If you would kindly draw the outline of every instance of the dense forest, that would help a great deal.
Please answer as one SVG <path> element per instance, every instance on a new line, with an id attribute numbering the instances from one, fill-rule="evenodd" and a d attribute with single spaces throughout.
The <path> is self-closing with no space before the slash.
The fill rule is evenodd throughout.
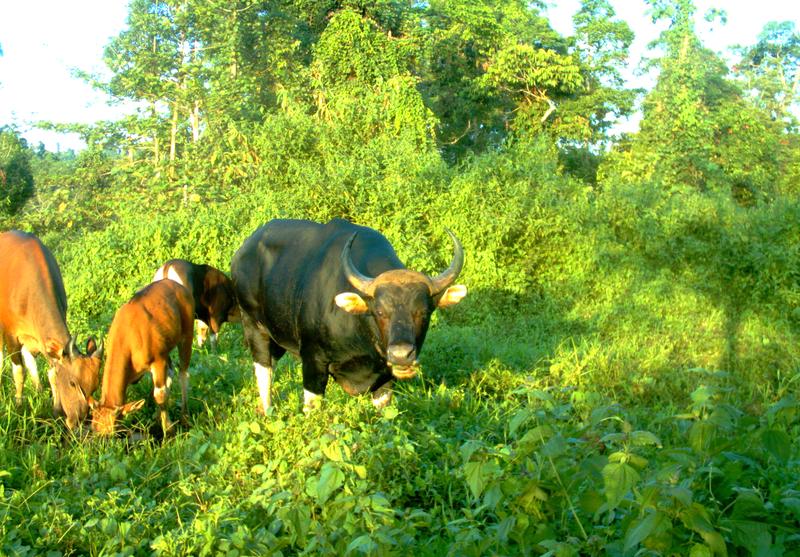
<path id="1" fill-rule="evenodd" d="M 122 120 L 82 125 L 40 123 L 41 127 L 81 133 L 88 147 L 75 154 L 30 147 L 12 126 L 0 129 L 0 228 L 33 231 L 52 250 L 65 277 L 71 332 L 104 337 L 115 311 L 170 257 L 208 263 L 229 273 L 231 256 L 253 230 L 272 218 L 347 219 L 383 232 L 409 267 L 431 272 L 445 267 L 453 249 L 445 229 L 459 236 L 468 258 L 460 278 L 470 293 L 459 306 L 436 313 L 421 356 L 422 377 L 396 385 L 395 402 L 383 411 L 333 385 L 322 408 L 303 416 L 299 363 L 285 357 L 276 372 L 275 408 L 261 417 L 252 364 L 238 324 L 224 326 L 217 349 L 194 348 L 188 425 L 164 440 L 149 434 L 155 421 L 149 379 L 129 388 L 129 399 L 146 398 L 148 406 L 125 421 L 134 435 L 105 440 L 70 432 L 51 415 L 49 393 L 28 389 L 24 406 L 15 407 L 8 362 L 4 366 L 0 403 L 0 553 L 12 555 L 693 555 L 800 555 L 800 59 L 800 32 L 791 21 L 769 23 L 755 42 L 721 56 L 705 47 L 695 27 L 701 14 L 724 24 L 725 11 L 698 14 L 693 0 L 643 0 L 654 23 L 663 26 L 645 67 L 656 79 L 651 90 L 632 89 L 623 79 L 635 33 L 607 0 L 581 0 L 572 35 L 562 36 L 548 22 L 544 1 L 501 0 L 131 0 L 127 26 L 103 52 L 112 77 L 81 76 L 136 111 Z M 619 134 L 618 122 L 641 111 L 638 130 Z"/>

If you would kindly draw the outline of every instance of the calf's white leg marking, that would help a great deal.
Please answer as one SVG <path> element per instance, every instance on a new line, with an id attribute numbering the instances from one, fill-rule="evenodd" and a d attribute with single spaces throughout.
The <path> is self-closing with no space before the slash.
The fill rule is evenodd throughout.
<path id="1" fill-rule="evenodd" d="M 162 405 L 167 399 L 168 394 L 168 390 L 166 386 L 156 387 L 153 390 L 153 397 L 157 404 Z"/>
<path id="2" fill-rule="evenodd" d="M 22 403 L 22 397 L 25 377 L 24 373 L 24 369 L 22 365 L 18 365 L 12 362 L 12 374 L 14 379 L 15 385 L 15 401 L 18 406 Z"/>
<path id="3" fill-rule="evenodd" d="M 206 324 L 199 320 L 195 320 L 197 332 L 197 341 L 198 347 L 202 347 L 205 343 L 206 339 L 209 335 L 209 328 Z"/>

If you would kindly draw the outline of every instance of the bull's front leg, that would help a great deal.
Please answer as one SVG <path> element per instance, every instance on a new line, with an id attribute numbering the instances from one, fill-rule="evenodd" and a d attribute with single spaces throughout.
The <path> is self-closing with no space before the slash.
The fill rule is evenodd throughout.
<path id="1" fill-rule="evenodd" d="M 328 363 L 323 359 L 311 351 L 304 353 L 301 349 L 302 373 L 303 379 L 304 397 L 303 412 L 307 414 L 320 406 L 323 399 L 329 376 L 328 371 Z"/>
<path id="2" fill-rule="evenodd" d="M 252 355 L 254 363 L 254 371 L 259 392 L 260 403 L 259 412 L 265 414 L 272 405 L 271 393 L 273 381 L 273 370 L 278 358 L 283 354 L 283 350 L 272 341 L 266 329 L 261 325 L 249 314 L 243 311 L 241 317 L 245 341 Z"/>
<path id="3" fill-rule="evenodd" d="M 392 401 L 393 389 L 393 381 L 391 380 L 372 391 L 372 403 L 376 409 L 381 409 L 389 405 Z"/>

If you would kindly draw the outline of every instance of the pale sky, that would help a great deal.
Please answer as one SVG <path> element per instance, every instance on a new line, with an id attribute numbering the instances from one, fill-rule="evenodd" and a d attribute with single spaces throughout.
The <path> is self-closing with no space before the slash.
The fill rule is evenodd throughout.
<path id="1" fill-rule="evenodd" d="M 37 120 L 88 123 L 103 119 L 114 119 L 120 115 L 121 108 L 108 106 L 105 97 L 80 79 L 72 77 L 73 68 L 95 73 L 108 72 L 102 61 L 103 50 L 108 41 L 125 27 L 128 0 L 82 0 L 78 2 L 63 0 L 0 0 L 0 44 L 3 54 L 0 58 L 0 126 L 14 124 L 34 148 L 41 140 L 50 151 L 82 148 L 79 137 L 51 133 L 35 129 L 32 124 Z M 800 2 L 789 0 L 696 0 L 699 15 L 698 30 L 706 46 L 721 53 L 734 44 L 752 45 L 766 22 L 792 20 L 800 30 Z M 629 23 L 637 36 L 629 66 L 631 80 L 638 79 L 636 85 L 650 87 L 650 83 L 632 75 L 648 43 L 660 32 L 645 15 L 646 6 L 642 0 L 611 0 L 619 17 Z M 548 14 L 554 27 L 562 34 L 571 34 L 571 18 L 579 5 L 579 0 L 551 0 Z M 727 10 L 728 25 L 710 27 L 701 18 L 710 6 Z"/>

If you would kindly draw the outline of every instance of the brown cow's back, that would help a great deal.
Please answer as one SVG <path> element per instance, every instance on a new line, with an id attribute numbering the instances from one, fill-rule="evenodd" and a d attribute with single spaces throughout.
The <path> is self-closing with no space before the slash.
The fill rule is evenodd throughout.
<path id="1" fill-rule="evenodd" d="M 35 235 L 17 231 L 10 231 L 0 234 L 0 327 L 5 333 L 16 337 L 33 352 L 41 352 L 53 357 L 58 356 L 54 352 L 54 346 L 65 347 L 70 339 L 66 323 L 67 301 L 62 278 L 54 257 Z M 49 351 L 46 345 L 50 341 Z"/>

